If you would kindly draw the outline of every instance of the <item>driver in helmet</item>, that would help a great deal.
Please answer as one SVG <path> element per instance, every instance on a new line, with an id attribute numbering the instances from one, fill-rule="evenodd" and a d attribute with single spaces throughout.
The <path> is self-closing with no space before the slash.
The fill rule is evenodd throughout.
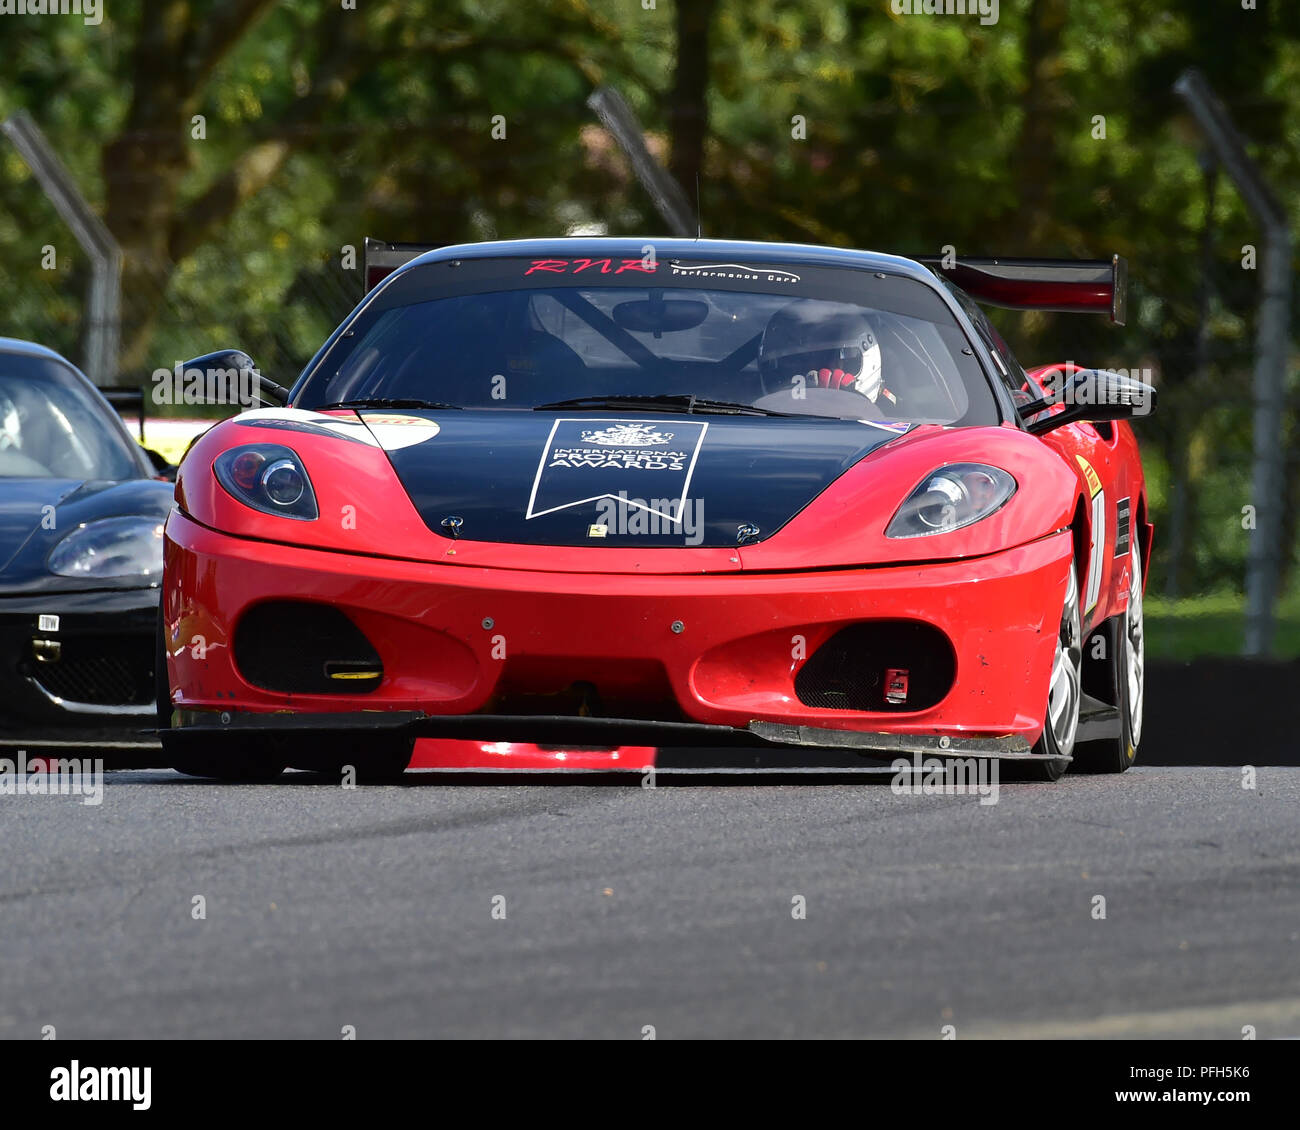
<path id="1" fill-rule="evenodd" d="M 758 360 L 760 373 L 768 390 L 801 387 L 851 390 L 884 407 L 896 405 L 897 397 L 883 384 L 882 359 L 877 333 L 869 316 L 857 306 L 813 299 L 800 299 L 785 306 L 770 318 L 760 345 Z"/>

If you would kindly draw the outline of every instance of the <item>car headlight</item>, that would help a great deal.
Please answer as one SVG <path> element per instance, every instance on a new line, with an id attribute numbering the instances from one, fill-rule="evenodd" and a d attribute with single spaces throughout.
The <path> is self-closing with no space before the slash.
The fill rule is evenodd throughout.
<path id="1" fill-rule="evenodd" d="M 47 560 L 48 567 L 55 574 L 79 578 L 154 577 L 161 574 L 163 565 L 163 519 L 138 516 L 109 518 L 90 522 L 71 531 L 54 546 Z"/>
<path id="2" fill-rule="evenodd" d="M 257 444 L 237 447 L 223 453 L 214 461 L 214 471 L 219 482 L 237 500 L 261 512 L 301 520 L 316 520 L 319 512 L 313 489 L 302 461 L 296 453 L 287 447 L 271 444 Z"/>
<path id="3" fill-rule="evenodd" d="M 889 538 L 913 538 L 949 532 L 967 526 L 992 514 L 1007 502 L 1017 489 L 1016 481 L 1009 473 L 997 467 L 972 463 L 958 463 L 939 468 L 927 475 L 909 495 L 891 520 L 885 532 Z"/>

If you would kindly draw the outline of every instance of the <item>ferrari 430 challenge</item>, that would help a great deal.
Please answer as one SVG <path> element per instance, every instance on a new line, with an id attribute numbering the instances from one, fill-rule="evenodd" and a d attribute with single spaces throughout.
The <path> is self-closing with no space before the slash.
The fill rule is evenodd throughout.
<path id="1" fill-rule="evenodd" d="M 1142 594 L 1152 532 L 1138 447 L 1128 421 L 1154 407 L 1154 389 L 1119 373 L 1057 365 L 1024 371 L 976 303 L 1106 314 L 1123 323 L 1124 261 L 960 260 L 944 265 L 867 252 L 751 242 L 577 238 L 460 245 L 422 253 L 381 278 L 313 357 L 280 406 L 243 413 L 206 432 L 183 459 L 166 528 L 158 713 L 165 748 L 178 769 L 223 777 L 272 776 L 287 766 L 400 770 L 419 736 L 503 742 L 781 749 L 1002 759 L 1049 780 L 1071 767 L 1114 773 L 1131 765 L 1142 735 Z"/>

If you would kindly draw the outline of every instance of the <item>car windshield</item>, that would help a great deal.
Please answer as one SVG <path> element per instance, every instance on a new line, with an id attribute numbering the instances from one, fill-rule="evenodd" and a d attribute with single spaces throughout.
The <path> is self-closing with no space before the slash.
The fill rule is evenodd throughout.
<path id="1" fill-rule="evenodd" d="M 119 480 L 138 477 L 142 471 L 115 416 L 97 401 L 72 371 L 50 358 L 0 353 L 0 478 L 58 478 L 88 480 Z"/>
<path id="2" fill-rule="evenodd" d="M 681 262 L 646 265 L 637 259 L 511 259 L 423 263 L 397 277 L 365 305 L 310 370 L 294 403 L 305 409 L 368 401 L 474 409 L 592 408 L 630 398 L 650 410 L 658 399 L 666 411 L 726 411 L 939 424 L 998 423 L 997 401 L 955 317 L 933 288 L 909 278 L 841 268 Z"/>

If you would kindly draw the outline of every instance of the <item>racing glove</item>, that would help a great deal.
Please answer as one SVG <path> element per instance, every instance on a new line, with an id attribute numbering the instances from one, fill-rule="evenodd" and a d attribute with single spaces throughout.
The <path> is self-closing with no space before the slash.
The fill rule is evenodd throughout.
<path id="1" fill-rule="evenodd" d="M 832 370 L 828 368 L 823 368 L 819 370 L 810 370 L 806 375 L 806 380 L 809 387 L 815 387 L 837 389 L 845 389 L 852 388 L 856 380 L 856 375 L 847 373 L 839 368 Z"/>

